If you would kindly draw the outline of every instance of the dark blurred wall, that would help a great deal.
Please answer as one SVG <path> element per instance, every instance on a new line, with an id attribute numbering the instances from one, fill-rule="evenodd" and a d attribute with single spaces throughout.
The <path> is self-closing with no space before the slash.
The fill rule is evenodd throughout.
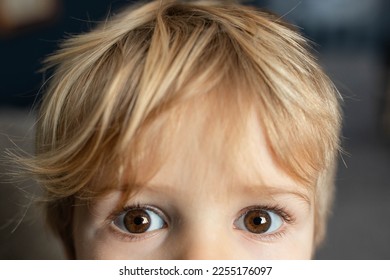
<path id="1" fill-rule="evenodd" d="M 58 42 L 66 34 L 73 34 L 88 30 L 93 21 L 101 20 L 112 10 L 118 10 L 122 5 L 137 1 L 109 0 L 94 1 L 90 0 L 63 0 L 61 10 L 56 18 L 45 24 L 38 27 L 19 30 L 5 36 L 0 36 L 0 105 L 9 105 L 30 106 L 35 99 L 42 80 L 42 75 L 37 73 L 40 67 L 43 58 L 57 48 Z M 334 44 L 344 44 L 355 47 L 369 44 L 373 47 L 387 49 L 389 45 L 389 19 L 388 14 L 390 1 L 382 0 L 360 0 L 358 6 L 355 0 L 330 0 L 326 1 L 318 0 L 253 0 L 246 2 L 274 11 L 293 23 L 301 27 L 303 32 L 316 43 L 318 47 L 324 47 Z"/>
<path id="2" fill-rule="evenodd" d="M 125 3 L 129 3 L 130 1 L 98 0 L 100 1 L 88 0 L 62 0 L 60 9 L 55 17 L 48 22 L 31 26 L 25 26 L 0 36 L 0 106 L 8 105 L 25 106 L 30 106 L 35 100 L 42 81 L 42 75 L 37 73 L 41 66 L 41 62 L 43 58 L 54 51 L 58 46 L 58 42 L 66 34 L 73 34 L 87 31 L 89 27 L 94 25 L 94 21 L 104 19 L 111 9 L 115 10 Z"/>

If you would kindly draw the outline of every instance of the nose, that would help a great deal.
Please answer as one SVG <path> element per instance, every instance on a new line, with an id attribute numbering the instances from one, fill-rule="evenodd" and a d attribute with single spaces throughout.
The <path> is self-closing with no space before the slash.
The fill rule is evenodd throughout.
<path id="1" fill-rule="evenodd" d="M 205 260 L 228 259 L 234 259 L 233 253 L 229 246 L 228 242 L 223 241 L 223 238 L 219 239 L 220 240 L 212 239 L 201 238 L 198 236 L 194 236 L 190 237 L 188 236 L 180 243 L 182 244 L 177 252 L 177 259 L 194 260 Z"/>
<path id="2" fill-rule="evenodd" d="M 248 259 L 249 257 L 243 249 L 236 234 L 234 234 L 233 229 L 226 228 L 220 225 L 215 224 L 211 227 L 205 227 L 194 229 L 183 230 L 174 240 L 174 244 L 170 247 L 174 252 L 174 259 L 195 260 L 216 260 L 239 259 Z"/>

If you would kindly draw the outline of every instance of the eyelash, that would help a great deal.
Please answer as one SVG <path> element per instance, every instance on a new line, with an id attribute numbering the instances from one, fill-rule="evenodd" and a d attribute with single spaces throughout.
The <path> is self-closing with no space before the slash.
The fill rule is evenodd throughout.
<path id="1" fill-rule="evenodd" d="M 142 234 L 136 234 L 128 233 L 124 232 L 114 225 L 114 221 L 121 215 L 132 209 L 143 209 L 152 211 L 161 216 L 166 224 L 164 228 L 168 228 L 169 222 L 167 217 L 159 208 L 149 205 L 142 204 L 137 202 L 136 204 L 125 206 L 118 210 L 112 212 L 107 219 L 107 222 L 110 224 L 109 229 L 119 238 L 124 241 L 130 241 L 132 242 L 141 241 L 150 237 L 156 234 L 158 230 L 150 232 L 151 233 L 146 232 Z M 258 234 L 252 233 L 248 231 L 244 233 L 249 236 L 253 239 L 259 240 L 267 242 L 271 242 L 275 240 L 283 237 L 286 233 L 285 224 L 293 225 L 297 219 L 283 207 L 275 205 L 252 205 L 241 210 L 236 220 L 240 217 L 246 213 L 251 210 L 259 209 L 272 212 L 280 216 L 283 222 L 281 228 L 272 233 Z M 240 230 L 235 225 L 234 227 L 235 229 Z"/>
<path id="2" fill-rule="evenodd" d="M 242 210 L 241 213 L 254 209 L 260 209 L 268 211 L 271 211 L 280 216 L 286 223 L 291 224 L 295 222 L 295 217 L 288 211 L 284 207 L 273 205 L 275 206 L 269 205 L 253 205 L 255 206 L 250 206 Z"/>

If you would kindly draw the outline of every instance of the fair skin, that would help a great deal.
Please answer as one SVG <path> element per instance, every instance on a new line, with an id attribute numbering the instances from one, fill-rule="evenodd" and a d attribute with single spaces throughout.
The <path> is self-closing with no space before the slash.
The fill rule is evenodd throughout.
<path id="1" fill-rule="evenodd" d="M 231 163 L 218 152 L 218 147 L 213 145 L 213 135 L 204 135 L 200 133 L 208 121 L 196 119 L 200 116 L 192 112 L 197 111 L 193 105 L 191 110 L 185 110 L 186 126 L 182 125 L 176 132 L 171 134 L 170 146 L 175 152 L 169 153 L 161 167 L 135 194 L 128 199 L 123 210 L 113 213 L 121 195 L 121 191 L 114 191 L 89 207 L 83 206 L 76 207 L 74 213 L 74 237 L 77 259 L 310 259 L 313 253 L 314 221 L 314 200 L 312 191 L 292 179 L 276 164 L 267 145 L 263 131 L 255 113 L 250 114 L 244 140 L 239 143 L 243 146 L 238 157 Z M 147 172 L 148 160 L 140 168 L 139 173 Z"/>

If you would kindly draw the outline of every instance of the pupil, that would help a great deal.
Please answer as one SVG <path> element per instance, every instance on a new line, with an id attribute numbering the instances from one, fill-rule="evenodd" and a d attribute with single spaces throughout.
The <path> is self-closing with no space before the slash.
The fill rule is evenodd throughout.
<path id="1" fill-rule="evenodd" d="M 261 225 L 262 223 L 262 218 L 260 217 L 256 217 L 253 219 L 253 223 L 256 225 Z"/>
<path id="2" fill-rule="evenodd" d="M 137 225 L 142 225 L 144 220 L 144 218 L 140 216 L 138 216 L 134 218 L 134 223 Z"/>

